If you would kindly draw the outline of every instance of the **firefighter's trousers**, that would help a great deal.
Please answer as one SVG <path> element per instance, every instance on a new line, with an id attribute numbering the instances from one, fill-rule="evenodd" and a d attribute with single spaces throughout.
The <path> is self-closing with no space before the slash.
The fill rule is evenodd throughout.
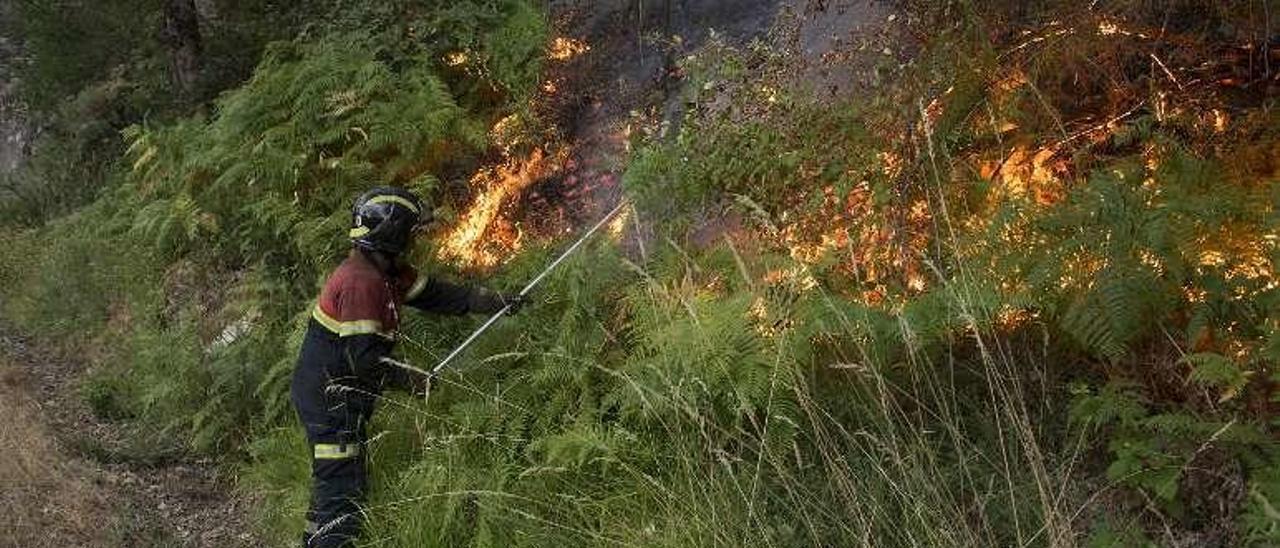
<path id="1" fill-rule="evenodd" d="M 311 449 L 313 485 L 311 504 L 307 516 L 308 522 L 302 545 L 308 548 L 334 548 L 351 546 L 360 531 L 362 520 L 361 507 L 367 490 L 366 461 L 366 423 L 373 412 L 374 391 L 352 378 L 335 378 L 318 366 L 308 365 L 304 360 L 295 371 L 291 386 L 291 398 L 306 431 L 306 436 Z"/>

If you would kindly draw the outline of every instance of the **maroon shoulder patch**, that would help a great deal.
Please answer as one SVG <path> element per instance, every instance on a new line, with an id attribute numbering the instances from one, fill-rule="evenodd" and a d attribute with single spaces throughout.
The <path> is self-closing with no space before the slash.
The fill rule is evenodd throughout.
<path id="1" fill-rule="evenodd" d="M 395 286 L 398 282 L 385 279 L 370 263 L 357 253 L 353 253 L 331 274 L 322 291 L 313 316 L 328 329 L 342 336 L 369 334 L 392 335 L 398 328 L 398 295 L 402 294 Z"/>

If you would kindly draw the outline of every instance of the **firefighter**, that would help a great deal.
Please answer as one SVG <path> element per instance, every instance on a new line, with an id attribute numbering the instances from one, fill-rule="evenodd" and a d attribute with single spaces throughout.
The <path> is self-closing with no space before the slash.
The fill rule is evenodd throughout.
<path id="1" fill-rule="evenodd" d="M 366 426 L 374 410 L 374 402 L 384 387 L 408 384 L 410 373 L 382 362 L 394 346 L 402 305 L 442 314 L 495 313 L 507 306 L 512 313 L 522 305 L 522 297 L 454 285 L 421 275 L 403 261 L 402 255 L 410 243 L 416 228 L 430 222 L 430 214 L 415 195 L 395 187 L 377 187 L 360 196 L 353 206 L 350 236 L 353 246 L 347 258 L 327 279 L 310 320 L 291 383 L 291 399 L 304 426 L 312 454 L 313 491 L 303 547 L 348 547 L 359 533 L 361 525 L 360 505 L 366 492 Z"/>

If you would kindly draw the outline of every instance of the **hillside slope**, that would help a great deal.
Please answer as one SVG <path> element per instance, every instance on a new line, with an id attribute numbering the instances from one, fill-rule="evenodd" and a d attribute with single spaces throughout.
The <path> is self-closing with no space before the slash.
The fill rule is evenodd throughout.
<path id="1" fill-rule="evenodd" d="M 0 205 L 0 313 L 20 327 L 86 358 L 81 394 L 96 417 L 234 470 L 238 488 L 262 500 L 251 518 L 265 544 L 294 542 L 310 486 L 307 448 L 287 400 L 287 382 L 318 285 L 344 252 L 349 199 L 372 183 L 401 185 L 433 200 L 440 224 L 413 247 L 411 259 L 433 274 L 508 289 L 522 287 L 581 228 L 624 199 L 631 205 L 607 231 L 558 269 L 519 316 L 502 321 L 434 385 L 428 397 L 385 393 L 371 430 L 372 489 L 363 546 L 1269 546 L 1280 542 L 1280 391 L 1280 118 L 1280 44 L 1266 0 L 1090 3 L 785 1 L 575 2 L 397 0 L 361 6 L 326 0 L 304 14 L 267 2 L 200 2 L 207 76 L 184 95 L 169 94 L 171 45 L 101 27 L 85 44 L 121 43 L 109 56 L 62 44 L 47 33 L 67 16 L 25 6 L 21 35 L 33 52 L 16 86 L 44 128 Z M 403 325 L 398 358 L 426 370 L 468 334 L 474 322 L 414 314 Z M 162 1 L 112 0 L 75 15 L 115 21 L 131 9 L 163 23 Z M 141 450 L 130 458 L 162 459 L 164 451 Z"/>

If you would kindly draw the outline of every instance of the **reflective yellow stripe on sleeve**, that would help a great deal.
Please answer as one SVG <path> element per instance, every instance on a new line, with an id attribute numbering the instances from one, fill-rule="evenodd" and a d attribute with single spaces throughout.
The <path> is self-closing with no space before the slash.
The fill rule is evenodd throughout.
<path id="1" fill-rule="evenodd" d="M 320 460 L 332 460 L 352 458 L 359 455 L 359 445 L 355 444 L 331 444 L 319 443 L 314 445 L 313 452 L 314 458 Z"/>
<path id="2" fill-rule="evenodd" d="M 369 334 L 375 334 L 383 337 L 392 338 L 391 334 L 382 331 L 381 321 L 373 320 L 340 321 L 326 314 L 317 303 L 313 310 L 312 316 L 327 329 L 341 337 Z"/>

